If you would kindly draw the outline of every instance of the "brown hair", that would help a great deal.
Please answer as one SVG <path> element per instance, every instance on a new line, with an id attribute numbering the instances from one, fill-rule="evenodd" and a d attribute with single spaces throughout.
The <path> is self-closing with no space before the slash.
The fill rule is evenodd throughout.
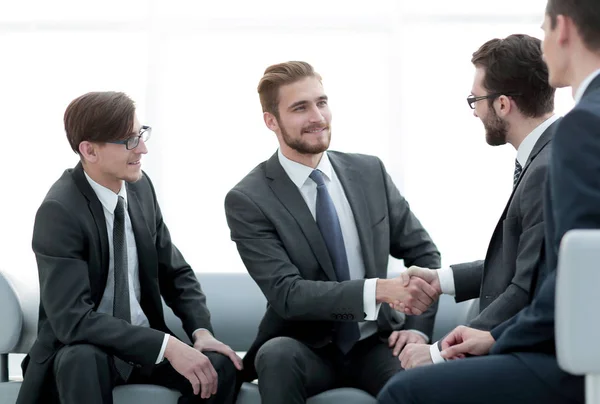
<path id="1" fill-rule="evenodd" d="M 124 139 L 128 137 L 134 126 L 135 104 L 126 94 L 119 92 L 90 92 L 79 97 L 72 101 L 67 108 L 64 115 L 64 122 L 66 134 L 72 149 L 79 154 L 79 146 L 82 141 L 99 142 L 104 142 Z"/>
<path id="2" fill-rule="evenodd" d="M 555 89 L 548 83 L 548 69 L 542 57 L 541 43 L 539 39 L 524 34 L 513 34 L 504 39 L 493 39 L 485 43 L 474 53 L 471 61 L 477 67 L 485 68 L 483 87 L 491 94 L 500 94 L 513 96 L 515 102 L 520 111 L 526 116 L 533 117 L 539 117 L 553 111 Z M 489 105 L 493 103 L 494 99 L 488 99 Z"/>
<path id="3" fill-rule="evenodd" d="M 278 103 L 279 105 L 279 88 L 285 85 L 294 83 L 306 77 L 316 77 L 321 81 L 321 76 L 315 72 L 312 66 L 306 62 L 298 61 L 291 61 L 269 66 L 265 71 L 258 85 L 258 91 L 263 112 L 267 112 L 271 113 L 279 118 Z"/>
<path id="4" fill-rule="evenodd" d="M 550 17 L 552 30 L 556 27 L 557 15 L 563 15 L 571 19 L 575 25 L 586 47 L 591 51 L 595 52 L 600 51 L 600 6 L 597 0 L 548 0 L 546 10 L 546 14 Z"/>

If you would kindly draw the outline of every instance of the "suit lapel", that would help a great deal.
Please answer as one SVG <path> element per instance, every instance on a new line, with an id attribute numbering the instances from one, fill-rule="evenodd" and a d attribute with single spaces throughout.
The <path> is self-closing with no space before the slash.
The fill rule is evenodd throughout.
<path id="1" fill-rule="evenodd" d="M 375 271 L 373 251 L 370 247 L 373 243 L 372 228 L 372 221 L 365 194 L 360 183 L 360 174 L 354 169 L 341 160 L 340 161 L 334 153 L 329 153 L 328 157 L 341 183 L 351 208 L 356 225 L 361 247 L 362 256 L 364 261 L 366 278 L 373 278 L 379 276 Z"/>
<path id="2" fill-rule="evenodd" d="M 518 179 L 516 184 L 513 188 L 512 192 L 501 216 L 494 231 L 493 235 L 488 248 L 488 256 L 496 237 L 502 232 L 502 225 L 512 201 L 520 183 L 531 163 L 550 141 L 555 130 L 556 126 L 560 119 L 550 125 L 539 138 L 534 147 Z"/>
<path id="3" fill-rule="evenodd" d="M 107 231 L 106 224 L 106 220 L 102 206 L 94 191 L 85 177 L 85 175 L 81 163 L 78 163 L 73 172 L 73 178 L 76 185 L 80 191 L 88 201 L 89 208 L 95 222 L 98 233 L 98 237 L 100 241 L 101 251 L 101 260 L 100 267 L 101 273 L 100 279 L 102 279 L 103 283 L 100 288 L 94 289 L 102 292 L 104 291 L 108 274 L 109 260 L 109 252 Z"/>
<path id="4" fill-rule="evenodd" d="M 329 279 L 333 281 L 337 280 L 331 259 L 328 252 L 326 245 L 314 219 L 299 190 L 290 179 L 279 162 L 277 152 L 266 162 L 266 176 L 271 180 L 269 185 L 276 196 L 294 218 L 300 227 L 306 238 L 323 270 Z"/>
<path id="5" fill-rule="evenodd" d="M 138 256 L 138 262 L 140 282 L 141 285 L 150 285 L 157 278 L 157 274 L 153 272 L 157 262 L 156 253 L 156 249 L 153 244 L 149 228 L 143 213 L 141 205 L 137 194 L 133 188 L 127 185 L 128 213 L 131 220 Z"/>

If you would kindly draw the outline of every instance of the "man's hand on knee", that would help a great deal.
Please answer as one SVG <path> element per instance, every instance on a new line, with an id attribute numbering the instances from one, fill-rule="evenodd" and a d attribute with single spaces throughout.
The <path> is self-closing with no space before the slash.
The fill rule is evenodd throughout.
<path id="1" fill-rule="evenodd" d="M 194 348 L 201 352 L 207 351 L 211 351 L 220 353 L 228 357 L 232 361 L 234 365 L 238 370 L 242 370 L 243 367 L 242 360 L 228 345 L 226 345 L 212 336 L 212 334 L 206 330 L 198 330 L 194 335 Z"/>
<path id="2" fill-rule="evenodd" d="M 422 343 L 408 343 L 404 348 L 399 356 L 399 360 L 401 361 L 401 365 L 404 369 L 408 369 L 426 365 L 433 363 L 430 352 L 430 345 Z"/>
<path id="3" fill-rule="evenodd" d="M 209 359 L 198 350 L 191 347 L 170 335 L 164 355 L 174 369 L 188 380 L 191 384 L 195 395 L 201 394 L 201 398 L 208 399 L 212 395 L 216 394 L 218 383 L 218 375 Z"/>

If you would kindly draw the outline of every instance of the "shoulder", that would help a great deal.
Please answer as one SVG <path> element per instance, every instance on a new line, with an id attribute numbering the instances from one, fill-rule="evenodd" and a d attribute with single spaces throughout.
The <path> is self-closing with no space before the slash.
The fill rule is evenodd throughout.
<path id="1" fill-rule="evenodd" d="M 346 153 L 335 151 L 327 151 L 329 158 L 333 160 L 350 164 L 357 164 L 369 167 L 377 167 L 381 168 L 383 164 L 379 158 L 375 156 L 357 153 Z"/>
<path id="2" fill-rule="evenodd" d="M 77 186 L 74 177 L 74 169 L 66 169 L 59 179 L 52 185 L 44 198 L 42 205 L 50 203 L 56 203 L 63 206 L 69 210 L 76 209 L 80 204 L 85 202 L 85 198 Z"/>
<path id="3" fill-rule="evenodd" d="M 246 175 L 230 190 L 228 194 L 240 192 L 246 195 L 263 194 L 268 187 L 268 184 L 266 172 L 266 166 L 267 162 L 266 161 L 259 164 Z"/>

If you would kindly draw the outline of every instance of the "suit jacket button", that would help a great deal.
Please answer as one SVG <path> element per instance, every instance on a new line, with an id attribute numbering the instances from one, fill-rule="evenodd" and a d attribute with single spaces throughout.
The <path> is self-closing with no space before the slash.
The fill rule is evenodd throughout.
<path id="1" fill-rule="evenodd" d="M 354 315 L 353 314 L 349 314 L 349 319 L 352 320 L 354 319 Z"/>
<path id="2" fill-rule="evenodd" d="M 331 318 L 334 319 L 338 318 L 337 317 L 337 315 L 335 314 L 331 314 Z"/>

